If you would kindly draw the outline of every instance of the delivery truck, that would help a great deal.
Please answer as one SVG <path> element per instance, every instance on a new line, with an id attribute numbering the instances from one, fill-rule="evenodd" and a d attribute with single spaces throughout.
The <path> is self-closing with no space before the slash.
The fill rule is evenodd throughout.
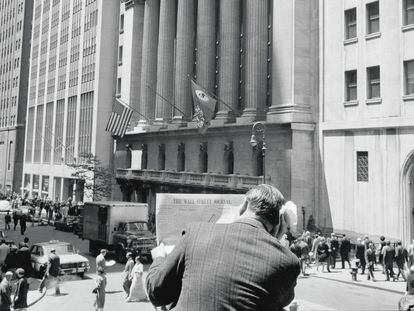
<path id="1" fill-rule="evenodd" d="M 126 253 L 131 252 L 135 255 L 146 257 L 149 261 L 151 257 L 151 251 L 156 245 L 156 236 L 148 230 L 148 204 L 144 203 L 121 202 L 113 201 L 98 201 L 85 203 L 83 211 L 83 218 L 82 235 L 83 239 L 89 240 L 89 250 L 92 255 L 97 255 L 102 248 L 107 249 L 116 253 L 117 261 L 124 263 L 126 260 Z"/>

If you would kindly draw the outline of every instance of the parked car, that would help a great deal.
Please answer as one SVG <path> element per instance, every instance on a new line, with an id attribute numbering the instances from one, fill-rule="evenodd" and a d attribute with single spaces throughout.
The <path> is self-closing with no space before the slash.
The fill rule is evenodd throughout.
<path id="1" fill-rule="evenodd" d="M 75 224 L 78 220 L 78 216 L 66 216 L 59 220 L 56 220 L 54 223 L 55 229 L 58 230 L 70 232 L 72 232 L 74 228 Z"/>
<path id="2" fill-rule="evenodd" d="M 82 277 L 84 276 L 84 273 L 88 271 L 90 267 L 89 262 L 87 258 L 81 255 L 76 252 L 74 247 L 71 243 L 58 241 L 59 240 L 52 240 L 48 242 L 37 243 L 31 246 L 30 250 L 31 260 L 31 264 L 35 273 L 36 277 L 42 277 L 46 269 L 48 259 L 51 249 L 55 249 L 56 253 L 60 258 L 61 274 L 76 274 Z"/>

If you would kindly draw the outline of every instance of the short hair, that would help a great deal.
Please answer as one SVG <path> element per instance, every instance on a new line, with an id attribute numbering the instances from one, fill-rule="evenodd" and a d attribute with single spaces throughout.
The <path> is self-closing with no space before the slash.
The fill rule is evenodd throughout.
<path id="1" fill-rule="evenodd" d="M 284 198 L 280 191 L 274 187 L 270 185 L 265 184 L 261 184 L 256 186 L 249 190 L 246 194 L 246 198 L 249 204 L 249 208 L 258 216 L 268 221 L 273 224 L 279 224 L 279 212 L 281 208 L 284 203 Z"/>
<path id="2" fill-rule="evenodd" d="M 399 241 L 397 241 L 397 245 L 402 245 L 402 243 L 399 239 Z"/>
<path id="3" fill-rule="evenodd" d="M 391 244 L 390 241 L 386 241 L 386 245 L 390 245 Z"/>
<path id="4" fill-rule="evenodd" d="M 384 241 L 385 240 L 385 236 L 382 235 L 380 238 L 381 241 Z"/>
<path id="5" fill-rule="evenodd" d="M 29 238 L 27 237 L 25 237 L 24 240 L 25 243 L 28 243 L 29 242 Z"/>
<path id="6" fill-rule="evenodd" d="M 107 253 L 107 249 L 101 249 L 100 252 L 102 254 Z"/>

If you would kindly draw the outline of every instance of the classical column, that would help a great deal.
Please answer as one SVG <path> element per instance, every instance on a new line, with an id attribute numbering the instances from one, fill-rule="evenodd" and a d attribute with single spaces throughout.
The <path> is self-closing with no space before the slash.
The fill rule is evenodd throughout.
<path id="1" fill-rule="evenodd" d="M 172 115 L 173 96 L 174 62 L 174 43 L 176 31 L 176 22 L 177 0 L 161 0 L 160 7 L 160 18 L 159 27 L 158 48 L 157 73 L 156 116 L 155 121 L 158 122 L 163 123 L 170 120 Z"/>
<path id="2" fill-rule="evenodd" d="M 267 94 L 267 85 L 268 39 L 268 21 L 269 9 L 268 0 L 258 0 L 254 1 L 246 1 L 246 8 L 244 16 L 244 21 L 245 29 L 244 33 L 245 59 L 244 65 L 245 71 L 243 84 L 244 108 L 242 119 L 251 121 L 263 118 L 265 114 L 264 110 L 266 106 Z"/>
<path id="3" fill-rule="evenodd" d="M 194 33 L 195 25 L 194 15 L 195 5 L 195 0 L 178 0 L 177 21 L 176 60 L 175 83 L 175 105 L 179 110 L 174 110 L 174 120 L 181 121 L 186 119 L 180 111 L 181 110 L 187 117 L 191 117 L 192 105 L 192 97 L 190 83 L 190 78 L 192 78 L 194 73 L 194 42 L 195 37 Z"/>
<path id="4" fill-rule="evenodd" d="M 197 32 L 196 75 L 197 83 L 211 93 L 215 93 L 215 82 L 216 60 L 216 0 L 198 0 L 197 27 Z"/>
<path id="5" fill-rule="evenodd" d="M 218 97 L 224 104 L 219 102 L 219 110 L 216 119 L 223 119 L 229 121 L 233 119 L 230 107 L 234 110 L 238 109 L 239 96 L 240 84 L 239 86 L 240 76 L 240 57 L 241 11 L 241 0 L 228 0 L 220 2 L 219 35 L 219 56 L 218 83 Z"/>
<path id="6" fill-rule="evenodd" d="M 143 33 L 142 62 L 141 88 L 140 99 L 140 113 L 149 119 L 155 119 L 155 105 L 156 93 L 155 93 L 157 81 L 157 54 L 158 40 L 159 18 L 159 14 L 160 0 L 146 0 L 145 5 Z M 141 120 L 145 122 L 145 119 Z"/>

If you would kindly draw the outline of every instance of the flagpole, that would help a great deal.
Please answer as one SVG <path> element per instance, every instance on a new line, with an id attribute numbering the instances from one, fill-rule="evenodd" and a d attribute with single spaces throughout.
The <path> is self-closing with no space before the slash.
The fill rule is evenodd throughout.
<path id="1" fill-rule="evenodd" d="M 161 98 L 165 101 L 172 107 L 178 111 L 183 114 L 184 117 L 189 118 L 191 118 L 181 110 L 171 103 L 165 98 L 160 94 L 154 90 L 148 85 L 145 86 L 148 88 Z"/>
<path id="2" fill-rule="evenodd" d="M 118 98 L 114 97 L 115 99 L 116 100 L 121 103 L 121 104 L 126 106 L 130 109 L 137 113 L 138 115 L 142 117 L 147 120 L 149 124 L 151 121 L 151 120 L 137 110 L 122 100 Z"/>
<path id="3" fill-rule="evenodd" d="M 240 114 L 240 110 L 235 109 L 227 104 L 217 96 L 214 93 L 207 91 L 207 89 L 203 86 L 197 82 L 192 78 L 188 75 L 187 74 L 187 79 L 194 82 L 196 84 L 202 88 L 205 92 L 206 93 L 210 95 L 217 100 L 217 102 L 221 103 L 232 111 L 236 112 L 239 116 Z"/>

